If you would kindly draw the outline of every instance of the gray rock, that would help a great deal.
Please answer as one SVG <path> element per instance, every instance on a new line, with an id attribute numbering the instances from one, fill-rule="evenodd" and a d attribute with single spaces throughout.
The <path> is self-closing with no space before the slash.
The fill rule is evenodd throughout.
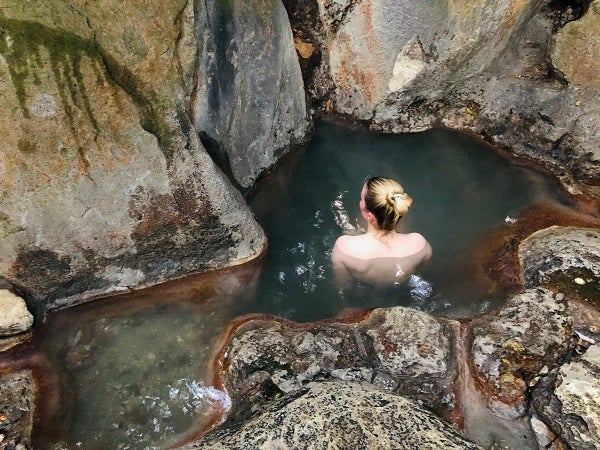
<path id="1" fill-rule="evenodd" d="M 457 375 L 457 367 L 455 349 L 459 326 L 457 321 L 433 317 L 423 312 L 407 308 L 393 308 L 376 310 L 364 321 L 359 325 L 372 340 L 372 348 L 380 366 L 377 373 L 386 373 L 397 382 L 397 391 L 412 398 L 419 399 L 437 412 L 442 414 L 454 408 L 454 381 Z"/>
<path id="2" fill-rule="evenodd" d="M 576 294 L 600 305 L 600 229 L 552 226 L 534 233 L 526 238 L 519 246 L 518 252 L 521 269 L 521 275 L 525 286 L 534 286 L 545 285 L 554 287 L 564 294 Z"/>
<path id="3" fill-rule="evenodd" d="M 585 4 L 571 6 L 570 23 L 560 30 L 564 22 L 556 19 L 563 13 L 564 6 L 556 2 L 521 2 L 513 0 L 475 1 L 467 6 L 463 3 L 435 2 L 424 5 L 404 0 L 369 1 L 317 2 L 318 13 L 306 7 L 305 20 L 320 22 L 312 27 L 303 25 L 299 8 L 290 7 L 296 38 L 315 45 L 317 57 L 306 59 L 305 77 L 312 100 L 324 109 L 366 122 L 373 130 L 396 133 L 421 131 L 438 125 L 472 131 L 518 155 L 540 163 L 555 174 L 574 195 L 591 196 L 598 206 L 600 198 L 600 139 L 596 125 L 600 119 L 600 90 L 595 80 L 599 58 L 597 0 L 586 11 Z"/>
<path id="4" fill-rule="evenodd" d="M 600 345 L 592 345 L 582 356 L 575 359 L 555 370 L 536 386 L 532 395 L 532 403 L 537 413 L 556 435 L 568 444 L 569 448 L 587 450 L 597 449 L 600 441 Z"/>
<path id="5" fill-rule="evenodd" d="M 383 448 L 410 449 L 474 449 L 480 447 L 468 441 L 450 426 L 414 402 L 397 395 L 379 390 L 369 384 L 337 381 L 337 382 L 308 383 L 301 391 L 285 397 L 248 421 L 240 424 L 226 423 L 220 428 L 210 433 L 199 441 L 186 445 L 184 449 L 271 448 L 288 448 L 301 449 L 324 448 L 378 449 Z"/>
<path id="6" fill-rule="evenodd" d="M 555 35 L 553 43 L 551 55 L 553 66 L 570 82 L 581 87 L 597 87 L 600 83 L 600 61 L 597 57 L 600 52 L 600 38 L 598 33 L 589 31 L 600 29 L 600 1 L 596 0 L 590 2 L 587 14 L 579 20 L 568 23 Z"/>
<path id="7" fill-rule="evenodd" d="M 67 2 L 39 1 L 33 9 L 26 0 L 14 8 L 4 9 L 0 21 L 0 93 L 4 106 L 0 111 L 0 130 L 3 136 L 0 165 L 0 280 L 19 291 L 40 310 L 67 306 L 121 291 L 142 287 L 189 274 L 241 263 L 259 255 L 267 240 L 238 191 L 228 181 L 200 144 L 187 106 L 194 79 L 197 46 L 193 1 L 171 0 L 150 5 L 102 0 L 78 5 Z"/>
<path id="8" fill-rule="evenodd" d="M 307 116 L 304 88 L 288 17 L 282 3 L 277 0 L 254 0 L 250 1 L 231 0 L 224 2 L 202 1 L 198 3 L 197 29 L 200 54 L 196 90 L 193 103 L 195 125 L 204 138 L 204 142 L 220 165 L 230 170 L 235 181 L 245 190 L 249 189 L 259 175 L 274 164 L 281 155 L 291 148 L 306 142 L 310 128 Z"/>
<path id="9" fill-rule="evenodd" d="M 32 374 L 28 371 L 17 372 L 0 375 L 0 432 L 3 436 L 3 440 L 0 444 L 0 448 L 5 449 L 15 449 L 20 445 L 26 448 L 31 448 L 31 435 L 33 423 L 34 411 L 35 389 Z"/>
<path id="10" fill-rule="evenodd" d="M 564 304 L 557 301 L 550 291 L 540 288 L 527 290 L 512 297 L 500 311 L 474 320 L 472 324 L 473 340 L 471 346 L 471 354 L 475 375 L 488 396 L 491 407 L 500 413 L 508 415 L 519 415 L 525 413 L 527 406 L 527 386 L 545 366 L 555 367 L 568 352 L 572 343 L 572 318 L 566 313 Z"/>
<path id="11" fill-rule="evenodd" d="M 371 382 L 383 389 L 401 392 L 408 397 L 420 400 L 441 415 L 448 415 L 454 408 L 453 382 L 456 377 L 456 365 L 453 352 L 457 323 L 449 320 L 437 319 L 424 313 L 400 307 L 372 311 L 364 320 L 353 325 L 341 323 L 319 323 L 311 325 L 296 325 L 280 320 L 251 320 L 234 329 L 225 346 L 219 366 L 226 368 L 221 375 L 234 404 L 232 416 L 247 416 L 249 412 L 259 410 L 264 402 L 288 393 L 296 392 L 311 380 L 334 379 Z"/>
<path id="12" fill-rule="evenodd" d="M 33 317 L 27 308 L 25 301 L 8 290 L 0 289 L 0 337 L 10 336 L 28 331 L 31 327 L 33 323 Z"/>

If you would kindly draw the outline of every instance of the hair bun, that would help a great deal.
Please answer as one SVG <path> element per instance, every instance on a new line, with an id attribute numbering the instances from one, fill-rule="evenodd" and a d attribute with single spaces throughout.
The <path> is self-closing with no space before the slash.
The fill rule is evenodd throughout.
<path id="1" fill-rule="evenodd" d="M 388 195 L 388 201 L 394 208 L 398 214 L 402 215 L 406 213 L 410 208 L 412 204 L 412 198 L 407 194 L 403 192 L 397 192 Z"/>

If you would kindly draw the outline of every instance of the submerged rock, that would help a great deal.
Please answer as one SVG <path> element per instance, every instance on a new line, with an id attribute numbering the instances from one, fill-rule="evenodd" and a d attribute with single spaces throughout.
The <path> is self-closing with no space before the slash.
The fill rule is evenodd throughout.
<path id="1" fill-rule="evenodd" d="M 25 301 L 8 290 L 0 289 L 0 338 L 10 336 L 28 331 L 31 327 L 33 323 L 33 317 L 27 308 Z"/>
<path id="2" fill-rule="evenodd" d="M 34 411 L 34 384 L 31 372 L 27 371 L 23 371 L 1 375 L 0 376 L 0 448 L 5 449 L 27 449 L 31 448 L 31 435 L 33 423 Z"/>
<path id="3" fill-rule="evenodd" d="M 532 403 L 537 413 L 556 435 L 568 444 L 569 448 L 590 450 L 595 449 L 600 441 L 600 345 L 593 345 L 581 356 L 553 371 L 536 386 L 532 394 Z"/>
<path id="4" fill-rule="evenodd" d="M 292 448 L 297 449 L 320 448 L 375 448 L 424 449 L 442 448 L 447 449 L 475 449 L 480 447 L 468 441 L 449 425 L 412 401 L 391 393 L 382 391 L 366 383 L 336 381 L 334 382 L 309 383 L 296 393 L 287 395 L 244 423 L 238 424 L 228 424 L 210 433 L 202 440 L 186 445 L 185 449 L 268 448 Z"/>
<path id="5" fill-rule="evenodd" d="M 232 416 L 243 417 L 260 409 L 265 402 L 289 393 L 297 392 L 309 381 L 331 379 L 369 382 L 389 391 L 397 391 L 408 397 L 420 400 L 440 415 L 448 415 L 455 407 L 453 384 L 457 371 L 453 352 L 457 322 L 435 318 L 424 313 L 406 308 L 376 309 L 356 324 L 332 323 L 318 323 L 311 325 L 299 325 L 276 319 L 268 320 L 249 320 L 235 327 L 222 352 L 218 366 L 224 369 L 219 375 L 233 400 Z"/>
<path id="6" fill-rule="evenodd" d="M 540 288 L 527 290 L 514 296 L 500 311 L 474 320 L 472 324 L 473 340 L 471 346 L 471 357 L 480 388 L 489 396 L 489 406 L 500 414 L 511 415 L 522 415 L 526 412 L 528 383 L 532 381 L 544 367 L 555 367 L 570 350 L 572 342 L 572 319 L 566 312 L 565 304 L 561 302 L 548 290 Z"/>

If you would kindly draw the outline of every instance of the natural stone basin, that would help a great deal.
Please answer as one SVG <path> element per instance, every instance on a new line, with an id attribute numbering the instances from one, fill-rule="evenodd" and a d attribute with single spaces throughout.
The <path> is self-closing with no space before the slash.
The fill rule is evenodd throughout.
<path id="1" fill-rule="evenodd" d="M 552 180 L 527 168 L 512 165 L 487 146 L 468 136 L 443 130 L 403 136 L 376 135 L 328 123 L 318 123 L 313 141 L 303 154 L 291 155 L 253 194 L 251 203 L 269 238 L 269 251 L 263 260 L 245 266 L 196 277 L 52 314 L 46 326 L 29 351 L 44 353 L 34 361 L 50 400 L 43 405 L 35 433 L 39 449 L 57 443 L 58 448 L 150 448 L 174 442 L 180 435 L 228 406 L 228 396 L 210 386 L 203 376 L 217 337 L 234 317 L 247 313 L 266 313 L 301 322 L 330 318 L 349 309 L 402 305 L 444 316 L 469 317 L 497 308 L 506 298 L 505 292 L 480 267 L 486 258 L 484 241 L 489 234 L 518 225 L 520 214 L 535 203 L 569 204 Z M 351 294 L 341 295 L 330 281 L 329 255 L 334 241 L 341 231 L 336 219 L 346 211 L 352 223 L 357 215 L 359 191 L 366 176 L 380 174 L 399 178 L 415 201 L 412 211 L 402 220 L 403 229 L 420 231 L 432 243 L 434 258 L 409 285 L 376 294 L 364 286 Z"/>
<path id="2" fill-rule="evenodd" d="M 482 262 L 490 257 L 485 242 L 491 232 L 510 234 L 519 224 L 519 215 L 533 204 L 568 205 L 568 200 L 551 179 L 533 170 L 510 163 L 489 146 L 467 135 L 440 129 L 412 135 L 378 135 L 325 122 L 317 125 L 316 133 L 293 174 L 281 169 L 260 186 L 251 203 L 269 237 L 269 251 L 252 311 L 275 314 L 297 321 L 310 321 L 334 316 L 345 308 L 366 308 L 402 305 L 445 316 L 468 317 L 490 310 L 505 300 L 505 293 L 482 269 Z M 358 200 L 364 179 L 373 175 L 389 176 L 399 180 L 414 200 L 413 207 L 400 223 L 402 231 L 418 231 L 428 239 L 433 249 L 433 257 L 407 285 L 374 296 L 369 288 L 359 289 L 351 295 L 340 296 L 330 281 L 329 256 L 335 240 L 341 232 L 335 218 L 347 213 L 352 224 L 359 217 Z"/>

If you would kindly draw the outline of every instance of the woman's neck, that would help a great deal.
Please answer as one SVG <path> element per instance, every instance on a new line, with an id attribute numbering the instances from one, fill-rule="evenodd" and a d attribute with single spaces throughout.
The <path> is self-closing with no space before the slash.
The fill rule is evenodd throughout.
<path id="1" fill-rule="evenodd" d="M 394 230 L 390 231 L 383 230 L 376 226 L 376 225 L 369 222 L 367 226 L 367 230 L 366 234 L 368 234 L 380 240 L 384 240 L 394 232 L 392 231 Z"/>

